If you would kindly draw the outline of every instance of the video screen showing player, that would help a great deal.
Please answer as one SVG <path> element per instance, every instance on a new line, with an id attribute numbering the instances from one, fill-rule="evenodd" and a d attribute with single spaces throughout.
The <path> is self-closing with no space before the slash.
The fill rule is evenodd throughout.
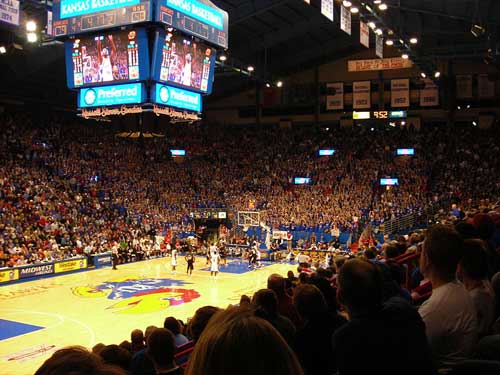
<path id="1" fill-rule="evenodd" d="M 165 38 L 160 77 L 160 80 L 175 83 L 182 86 L 206 92 L 208 88 L 210 70 L 211 68 L 213 49 L 201 43 L 198 43 L 191 39 L 178 35 L 173 35 L 169 33 Z"/>
<path id="2" fill-rule="evenodd" d="M 86 86 L 101 83 L 127 81 L 139 78 L 139 55 L 136 31 L 131 30 L 91 36 L 86 38 L 76 39 L 73 45 L 73 63 L 74 81 L 76 86 Z"/>

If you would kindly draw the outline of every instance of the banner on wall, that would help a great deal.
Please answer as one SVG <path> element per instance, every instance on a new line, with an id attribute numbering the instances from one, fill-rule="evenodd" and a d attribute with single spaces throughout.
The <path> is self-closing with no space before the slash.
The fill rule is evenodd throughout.
<path id="1" fill-rule="evenodd" d="M 457 98 L 461 99 L 468 98 L 472 98 L 472 75 L 457 75 L 456 78 L 456 88 Z"/>
<path id="2" fill-rule="evenodd" d="M 376 37 L 376 56 L 380 58 L 381 59 L 383 59 L 383 48 L 384 44 L 383 37 L 382 37 L 378 35 Z"/>
<path id="3" fill-rule="evenodd" d="M 273 239 L 287 240 L 288 231 L 273 230 L 272 236 L 272 240 Z"/>
<path id="4" fill-rule="evenodd" d="M 420 106 L 424 107 L 429 106 L 435 106 L 439 105 L 439 92 L 438 88 L 434 82 L 429 79 L 424 79 L 424 88 L 420 90 Z"/>
<path id="5" fill-rule="evenodd" d="M 19 278 L 22 279 L 36 276 L 40 276 L 52 274 L 54 273 L 54 265 L 55 264 L 52 263 L 48 264 L 42 264 L 23 267 L 19 268 Z"/>
<path id="6" fill-rule="evenodd" d="M 20 8 L 20 2 L 16 0 L 0 0 L 0 22 L 4 22 L 12 25 L 19 26 Z"/>
<path id="7" fill-rule="evenodd" d="M 81 269 L 87 268 L 87 259 L 83 258 L 79 258 L 81 259 L 77 259 L 60 262 L 55 263 L 55 265 L 54 269 L 55 273 L 59 273 L 78 270 Z"/>
<path id="8" fill-rule="evenodd" d="M 338 110 L 344 108 L 344 84 L 341 82 L 337 83 L 331 83 L 327 84 L 326 108 L 328 110 Z"/>
<path id="9" fill-rule="evenodd" d="M 348 72 L 374 71 L 383 70 L 404 69 L 412 67 L 412 63 L 410 59 L 404 59 L 400 57 L 393 58 L 376 59 L 360 60 L 348 60 Z"/>
<path id="10" fill-rule="evenodd" d="M 392 79 L 391 82 L 391 107 L 410 107 L 409 97 L 410 99 L 409 90 L 409 79 Z"/>
<path id="11" fill-rule="evenodd" d="M 353 82 L 353 109 L 369 109 L 371 106 L 371 101 L 370 97 L 371 91 L 371 85 L 370 81 L 362 81 L 358 82 Z"/>
<path id="12" fill-rule="evenodd" d="M 478 76 L 478 92 L 479 98 L 490 98 L 494 96 L 495 94 L 495 82 L 488 79 L 488 75 L 486 74 L 482 74 Z"/>
<path id="13" fill-rule="evenodd" d="M 334 18 L 334 0 L 321 0 L 321 13 L 325 16 L 331 21 L 333 22 Z"/>
<path id="14" fill-rule="evenodd" d="M 368 48 L 370 47 L 370 42 L 369 44 L 370 36 L 370 30 L 369 26 L 365 23 L 361 21 L 360 22 L 360 43 L 364 46 Z"/>
<path id="15" fill-rule="evenodd" d="M 341 20 L 340 25 L 342 30 L 348 34 L 351 35 L 351 14 L 350 10 L 342 5 L 341 6 Z"/>
<path id="16" fill-rule="evenodd" d="M 13 269 L 8 269 L 0 271 L 0 283 L 1 283 L 18 280 L 19 278 L 19 270 L 15 268 L 11 268 Z"/>

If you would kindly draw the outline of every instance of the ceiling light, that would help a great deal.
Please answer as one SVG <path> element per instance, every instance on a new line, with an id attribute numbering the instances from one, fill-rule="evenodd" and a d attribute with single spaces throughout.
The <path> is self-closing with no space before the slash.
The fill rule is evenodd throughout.
<path id="1" fill-rule="evenodd" d="M 426 78 L 426 74 L 424 72 L 420 72 L 422 73 L 420 74 L 422 78 Z"/>
<path id="2" fill-rule="evenodd" d="M 29 32 L 28 34 L 27 32 L 27 41 L 31 43 L 33 43 L 37 42 L 38 38 L 37 34 L 33 32 Z"/>
<path id="3" fill-rule="evenodd" d="M 386 45 L 391 46 L 395 43 L 391 40 L 389 39 L 387 40 L 386 41 Z"/>
<path id="4" fill-rule="evenodd" d="M 436 71 L 434 75 L 435 78 L 439 78 L 441 74 L 439 71 Z"/>
<path id="5" fill-rule="evenodd" d="M 409 55 L 405 53 L 400 56 L 404 59 L 408 59 L 409 57 Z"/>
<path id="6" fill-rule="evenodd" d="M 383 11 L 386 10 L 387 10 L 388 7 L 387 6 L 385 3 L 380 3 L 382 4 L 379 4 L 378 8 Z"/>
<path id="7" fill-rule="evenodd" d="M 457 106 L 457 109 L 460 110 L 461 110 L 461 106 Z"/>
<path id="8" fill-rule="evenodd" d="M 344 7 L 348 8 L 352 6 L 352 5 L 351 1 L 347 0 L 344 0 L 342 4 L 343 4 Z"/>
<path id="9" fill-rule="evenodd" d="M 471 107 L 471 105 L 469 103 L 467 106 L 467 109 L 470 109 Z"/>
<path id="10" fill-rule="evenodd" d="M 266 83 L 265 85 L 268 89 L 269 87 L 270 89 L 271 85 L 270 83 Z"/>
<path id="11" fill-rule="evenodd" d="M 376 28 L 376 24 L 372 21 L 371 20 L 368 24 L 368 25 L 371 29 L 375 29 Z"/>
<path id="12" fill-rule="evenodd" d="M 248 66 L 247 69 L 248 72 L 253 72 L 254 71 L 254 67 L 252 66 Z"/>
<path id="13" fill-rule="evenodd" d="M 476 121 L 474 121 L 472 122 L 473 126 L 477 126 L 477 125 Z"/>
<path id="14" fill-rule="evenodd" d="M 402 126 L 406 125 L 406 122 L 405 121 L 401 121 L 401 125 L 404 125 Z"/>
<path id="15" fill-rule="evenodd" d="M 0 46 L 0 54 L 5 54 L 7 51 L 5 46 Z"/>
<path id="16" fill-rule="evenodd" d="M 411 45 L 412 44 L 416 44 L 418 43 L 418 39 L 416 37 L 412 37 L 410 40 Z"/>
<path id="17" fill-rule="evenodd" d="M 476 24 L 474 24 L 471 29 L 471 33 L 476 37 L 479 37 L 485 33 L 485 28 L 480 25 Z"/>
<path id="18" fill-rule="evenodd" d="M 351 13 L 355 14 L 359 13 L 359 9 L 356 7 L 351 7 Z"/>
<path id="19" fill-rule="evenodd" d="M 223 62 L 227 60 L 227 57 L 225 55 L 221 55 L 219 58 L 219 60 Z"/>
<path id="20" fill-rule="evenodd" d="M 35 21 L 34 21 L 31 20 L 26 23 L 26 29 L 28 32 L 32 32 L 36 31 L 37 27 L 37 25 Z"/>
<path id="21" fill-rule="evenodd" d="M 378 28 L 375 30 L 375 33 L 378 35 L 382 35 L 383 33 L 382 29 Z"/>
<path id="22" fill-rule="evenodd" d="M 381 0 L 374 0 L 374 2 L 373 0 L 374 4 L 379 4 L 383 1 Z"/>
<path id="23" fill-rule="evenodd" d="M 279 89 L 280 88 L 283 86 L 283 82 L 281 81 L 277 81 L 276 85 Z"/>

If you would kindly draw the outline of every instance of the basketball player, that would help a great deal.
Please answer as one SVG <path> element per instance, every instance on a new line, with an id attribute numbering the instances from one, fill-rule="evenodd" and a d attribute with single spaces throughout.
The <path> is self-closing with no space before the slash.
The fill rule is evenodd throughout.
<path id="1" fill-rule="evenodd" d="M 112 35 L 107 35 L 111 46 L 111 53 L 108 48 L 102 48 L 102 44 L 99 36 L 97 42 L 98 64 L 99 64 L 100 80 L 102 82 L 106 82 L 113 81 L 114 78 L 113 73 L 113 69 L 117 67 L 113 62 L 116 56 L 116 47 L 114 43 Z"/>
<path id="2" fill-rule="evenodd" d="M 184 61 L 184 65 L 182 69 L 181 78 L 181 83 L 182 85 L 190 87 L 191 85 L 192 63 L 191 65 L 192 58 L 190 53 L 186 53 Z"/>
<path id="3" fill-rule="evenodd" d="M 113 270 L 117 270 L 116 264 L 117 265 L 118 263 L 118 246 L 115 242 L 112 247 L 112 268 Z"/>
<path id="4" fill-rule="evenodd" d="M 194 264 L 195 258 L 192 252 L 190 252 L 186 255 L 185 259 L 187 263 L 187 273 L 190 277 L 192 274 L 192 272 L 194 268 Z"/>
<path id="5" fill-rule="evenodd" d="M 211 256 L 211 267 L 210 272 L 211 270 L 211 276 L 216 277 L 219 271 L 219 265 L 220 257 L 218 253 L 219 252 L 214 252 Z"/>
<path id="6" fill-rule="evenodd" d="M 177 250 L 175 247 L 173 250 L 172 248 L 171 265 L 172 269 L 172 273 L 174 273 L 176 272 L 177 260 Z"/>

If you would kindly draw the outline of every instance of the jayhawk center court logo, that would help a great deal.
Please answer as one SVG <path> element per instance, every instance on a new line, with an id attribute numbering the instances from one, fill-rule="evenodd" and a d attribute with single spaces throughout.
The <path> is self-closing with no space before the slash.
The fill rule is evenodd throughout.
<path id="1" fill-rule="evenodd" d="M 182 281 L 169 279 L 151 278 L 128 277 L 113 280 L 94 286 L 81 286 L 72 289 L 73 293 L 78 296 L 88 298 L 101 298 L 106 297 L 107 299 L 119 301 L 108 307 L 116 313 L 123 314 L 135 314 L 155 312 L 168 308 L 168 307 L 190 302 L 194 299 L 199 298 L 200 294 L 196 290 L 180 288 L 188 283 Z"/>

